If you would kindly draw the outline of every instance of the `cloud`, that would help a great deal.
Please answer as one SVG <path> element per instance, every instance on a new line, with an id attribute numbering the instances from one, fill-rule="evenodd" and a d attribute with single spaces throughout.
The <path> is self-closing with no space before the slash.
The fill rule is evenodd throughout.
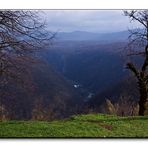
<path id="1" fill-rule="evenodd" d="M 118 31 L 127 30 L 128 26 L 131 26 L 129 22 L 129 19 L 123 15 L 123 11 L 121 10 L 46 10 L 45 12 L 44 10 L 44 15 L 48 24 L 48 29 L 52 31 L 57 31 L 59 30 L 64 32 L 79 31 L 77 30 L 81 31 L 100 32 L 113 32 Z"/>

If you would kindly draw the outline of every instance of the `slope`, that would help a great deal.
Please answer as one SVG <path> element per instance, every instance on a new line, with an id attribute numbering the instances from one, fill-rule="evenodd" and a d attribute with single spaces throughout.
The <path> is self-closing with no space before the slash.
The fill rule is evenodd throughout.
<path id="1" fill-rule="evenodd" d="M 0 122 L 0 138 L 7 137 L 20 138 L 24 137 L 28 138 L 32 137 L 43 138 L 43 137 L 50 138 L 58 138 L 62 137 L 67 138 L 65 137 L 72 138 L 70 137 L 77 138 L 103 138 L 116 137 L 116 138 L 120 137 L 124 138 L 131 137 L 142 137 L 140 138 L 148 137 L 148 127 L 147 129 L 148 118 L 147 116 L 143 117 L 137 116 L 139 117 L 121 117 L 108 115 L 100 114 L 90 114 L 86 115 L 82 115 L 74 116 L 68 119 L 64 120 L 59 120 L 50 122 L 36 121 L 8 121 Z"/>

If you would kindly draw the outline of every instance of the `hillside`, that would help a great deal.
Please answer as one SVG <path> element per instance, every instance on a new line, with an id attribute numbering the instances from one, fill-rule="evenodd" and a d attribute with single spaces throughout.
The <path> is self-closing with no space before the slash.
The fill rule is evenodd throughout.
<path id="1" fill-rule="evenodd" d="M 120 50 L 124 47 L 124 43 L 119 42 L 117 43 L 107 44 L 100 44 L 94 41 L 83 42 L 69 41 L 71 42 L 64 41 L 66 42 L 58 42 L 45 53 L 42 54 L 43 58 L 56 69 L 63 74 L 66 78 L 76 82 L 81 85 L 86 89 L 94 93 L 97 91 L 101 92 L 112 84 L 113 85 L 117 84 L 127 73 L 128 72 L 124 70 L 124 62 L 125 62 L 123 58 Z"/>
<path id="2" fill-rule="evenodd" d="M 111 86 L 105 90 L 101 92 L 95 93 L 97 94 L 90 99 L 92 100 L 89 100 L 89 104 L 96 108 L 96 109 L 100 111 L 99 109 L 99 105 L 103 103 L 107 99 L 109 99 L 114 102 L 118 101 L 118 99 L 122 96 L 126 97 L 130 97 L 132 100 L 133 101 L 139 102 L 138 101 L 139 95 L 138 93 L 137 84 L 134 78 L 130 76 L 131 77 L 126 77 L 123 80 L 122 78 L 120 82 L 113 86 Z"/>
<path id="3" fill-rule="evenodd" d="M 58 32 L 57 37 L 58 40 L 71 41 L 87 41 L 96 40 L 98 42 L 108 43 L 120 41 L 124 41 L 128 39 L 129 33 L 128 31 L 115 32 L 109 33 L 98 33 L 83 31 L 75 31 L 71 32 Z"/>
<path id="4" fill-rule="evenodd" d="M 57 118 L 62 118 L 69 115 L 69 114 L 73 114 L 75 111 L 75 106 L 78 106 L 82 101 L 81 95 L 76 90 L 69 82 L 68 80 L 55 70 L 48 64 L 40 61 L 40 62 L 33 64 L 28 65 L 28 62 L 25 66 L 25 68 L 28 68 L 30 72 L 30 78 L 28 73 L 22 73 L 20 77 L 22 78 L 27 77 L 27 80 L 25 80 L 25 86 L 19 83 L 18 85 L 16 81 L 9 82 L 6 86 L 1 89 L 1 93 L 7 90 L 3 97 L 3 98 L 0 99 L 1 103 L 5 106 L 5 108 L 8 113 L 11 120 L 25 120 L 32 119 L 32 115 L 33 109 L 35 109 L 40 110 L 42 107 L 42 110 L 48 109 L 52 110 Z"/>
<path id="5" fill-rule="evenodd" d="M 133 77 L 130 72 L 130 71 L 125 68 L 126 64 L 129 59 L 126 55 L 126 51 L 124 49 L 127 43 L 123 42 L 102 43 L 98 43 L 100 42 L 95 40 L 81 41 L 75 41 L 77 40 L 69 41 L 64 41 L 58 41 L 49 49 L 45 53 L 41 54 L 43 59 L 48 63 L 52 65 L 58 71 L 73 83 L 79 86 L 77 89 L 81 92 L 83 96 L 83 100 L 86 101 L 90 100 L 90 104 L 97 106 L 97 109 L 104 102 L 106 98 L 110 98 L 110 100 L 117 101 L 121 94 L 127 94 L 127 96 L 131 96 L 136 102 L 138 97 L 135 80 L 131 79 Z M 138 65 L 142 60 L 136 56 L 136 60 L 133 58 Z M 80 31 L 76 33 L 81 33 Z"/>
<path id="6" fill-rule="evenodd" d="M 76 137 L 74 138 L 83 137 L 93 137 L 93 138 L 97 137 L 101 138 L 118 137 L 148 137 L 148 127 L 147 129 L 148 118 L 147 116 L 143 117 L 137 116 L 139 117 L 121 117 L 109 115 L 97 114 L 90 114 L 86 115 L 82 115 L 74 116 L 68 119 L 49 122 L 37 121 L 36 122 L 32 121 L 6 121 L 0 122 L 0 137 L 31 137 L 48 137 L 46 138 L 55 137 L 55 138 L 62 137 Z"/>

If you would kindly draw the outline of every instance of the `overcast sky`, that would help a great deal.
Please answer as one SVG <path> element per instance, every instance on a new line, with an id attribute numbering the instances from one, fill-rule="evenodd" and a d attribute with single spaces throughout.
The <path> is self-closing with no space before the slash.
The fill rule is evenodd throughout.
<path id="1" fill-rule="evenodd" d="M 129 28 L 135 28 L 135 24 L 131 24 L 129 21 L 129 19 L 125 16 L 124 15 L 122 10 L 46 10 L 45 13 L 46 20 L 48 24 L 49 30 L 54 31 L 68 32 L 77 31 L 99 32 L 102 33 L 110 32 L 114 32 L 126 30 Z"/>

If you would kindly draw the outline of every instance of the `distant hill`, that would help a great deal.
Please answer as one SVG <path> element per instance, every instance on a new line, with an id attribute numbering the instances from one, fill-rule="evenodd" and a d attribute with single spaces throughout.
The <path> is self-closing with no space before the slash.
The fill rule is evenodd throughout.
<path id="1" fill-rule="evenodd" d="M 97 40 L 99 42 L 111 42 L 126 41 L 129 35 L 129 32 L 127 31 L 116 32 L 110 33 L 96 33 L 81 31 L 75 31 L 73 32 L 58 32 L 57 35 L 57 39 L 59 40 L 80 41 L 84 41 L 89 40 L 89 41 L 93 40 Z"/>

